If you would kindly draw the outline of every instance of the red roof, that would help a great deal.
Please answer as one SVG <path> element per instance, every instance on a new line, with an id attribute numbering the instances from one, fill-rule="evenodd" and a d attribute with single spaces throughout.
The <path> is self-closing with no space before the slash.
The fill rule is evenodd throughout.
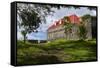
<path id="1" fill-rule="evenodd" d="M 80 23 L 79 17 L 75 15 L 71 15 L 70 17 L 69 15 L 69 18 L 72 24 L 73 23 L 78 23 L 76 24 Z"/>
<path id="2" fill-rule="evenodd" d="M 63 24 L 63 20 L 58 20 L 60 21 L 54 21 L 56 22 L 47 29 L 52 29 L 62 25 Z"/>
<path id="3" fill-rule="evenodd" d="M 79 17 L 75 15 L 72 15 L 68 16 L 68 17 L 71 23 L 74 23 L 79 24 L 80 22 Z M 48 28 L 48 30 L 51 29 L 55 28 L 60 26 L 64 23 L 62 19 L 58 21 L 54 21 L 56 22 Z"/>

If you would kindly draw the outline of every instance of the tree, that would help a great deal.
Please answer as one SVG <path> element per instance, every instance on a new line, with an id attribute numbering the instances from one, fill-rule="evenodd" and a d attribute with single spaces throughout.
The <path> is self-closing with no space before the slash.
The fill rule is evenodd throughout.
<path id="1" fill-rule="evenodd" d="M 21 33 L 24 37 L 24 44 L 27 38 L 26 36 L 27 32 L 25 31 L 21 31 Z"/>
<path id="2" fill-rule="evenodd" d="M 81 24 L 79 26 L 79 36 L 80 40 L 82 40 L 86 39 L 86 36 L 87 32 L 85 27 L 83 23 L 84 22 L 80 22 Z"/>
<path id="3" fill-rule="evenodd" d="M 46 22 L 45 17 L 47 16 L 45 15 L 52 14 L 48 12 L 53 12 L 48 8 L 51 8 L 47 5 L 43 6 L 45 5 L 42 6 L 38 5 L 32 5 L 26 4 L 22 5 L 24 4 L 19 4 L 17 8 L 17 14 L 20 20 L 18 20 L 18 25 L 21 30 L 21 34 L 23 35 L 24 41 L 24 43 L 26 39 L 26 35 L 29 33 L 33 32 L 37 32 L 37 29 L 42 22 Z"/>
<path id="4" fill-rule="evenodd" d="M 21 32 L 24 38 L 24 43 L 26 39 L 26 35 L 29 33 L 37 31 L 36 30 L 39 26 L 40 21 L 40 17 L 38 17 L 37 13 L 36 13 L 33 11 L 29 12 L 25 10 L 20 13 L 20 18 L 21 16 L 22 22 L 20 24 L 21 27 L 23 27 L 23 30 Z"/>
<path id="5" fill-rule="evenodd" d="M 72 28 L 74 24 L 72 24 L 69 18 L 70 17 L 65 17 L 63 18 L 64 26 L 63 24 L 65 31 L 66 37 L 67 39 L 67 34 L 70 33 L 72 33 Z"/>
<path id="6" fill-rule="evenodd" d="M 82 21 L 86 21 L 87 19 L 91 18 L 91 15 L 89 14 L 84 15 L 82 17 Z"/>
<path id="7" fill-rule="evenodd" d="M 86 22 L 91 18 L 91 15 L 87 14 L 85 15 L 84 15 L 81 17 L 82 19 L 81 23 L 80 21 L 79 30 L 79 34 L 80 40 L 82 40 L 86 39 L 87 31 L 86 26 L 90 24 L 86 24 L 90 22 Z"/>

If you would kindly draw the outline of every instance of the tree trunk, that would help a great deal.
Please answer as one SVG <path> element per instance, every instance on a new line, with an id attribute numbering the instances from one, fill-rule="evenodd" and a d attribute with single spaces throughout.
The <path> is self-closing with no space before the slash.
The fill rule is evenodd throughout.
<path id="1" fill-rule="evenodd" d="M 25 39 L 26 36 L 24 34 L 24 44 L 26 41 L 26 37 Z"/>

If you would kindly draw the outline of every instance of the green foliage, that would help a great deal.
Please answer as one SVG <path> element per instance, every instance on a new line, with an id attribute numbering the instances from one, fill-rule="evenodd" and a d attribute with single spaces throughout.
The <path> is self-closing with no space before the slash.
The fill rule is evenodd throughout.
<path id="1" fill-rule="evenodd" d="M 83 22 L 84 21 L 92 17 L 90 16 L 92 15 L 87 14 L 83 16 L 82 17 Z"/>
<path id="2" fill-rule="evenodd" d="M 21 11 L 20 16 L 22 20 L 21 27 L 24 27 L 25 31 L 29 32 L 27 33 L 33 32 L 39 27 L 40 19 L 41 18 L 37 16 L 39 15 L 33 11 L 30 11 L 30 12 L 26 10 L 22 10 L 24 11 Z"/>
<path id="3" fill-rule="evenodd" d="M 72 27 L 76 24 L 73 24 L 71 23 L 69 18 L 68 17 L 64 17 L 64 25 L 63 25 L 65 30 L 65 34 L 67 35 L 67 34 L 72 32 Z M 66 20 L 67 20 L 67 21 L 66 22 Z M 66 37 L 67 37 L 68 36 L 66 36 Z"/>
<path id="4" fill-rule="evenodd" d="M 69 23 L 65 23 L 64 26 L 66 30 L 70 30 L 73 26 L 73 24 Z"/>
<path id="5" fill-rule="evenodd" d="M 80 40 L 82 40 L 86 39 L 86 36 L 87 32 L 85 27 L 83 26 L 85 25 L 80 25 L 79 28 L 79 34 Z"/>
<path id="6" fill-rule="evenodd" d="M 17 14 L 19 19 L 16 21 L 18 21 L 18 25 L 19 27 L 23 27 L 26 31 L 30 33 L 30 32 L 34 32 L 40 25 L 40 24 L 44 22 L 45 24 L 46 20 L 45 17 L 48 15 L 52 15 L 52 13 L 55 13 L 51 10 L 51 6 L 47 5 L 43 5 L 39 4 L 40 5 L 36 4 L 35 5 L 33 4 L 34 5 L 30 4 L 32 5 L 28 4 L 18 4 L 17 7 Z"/>

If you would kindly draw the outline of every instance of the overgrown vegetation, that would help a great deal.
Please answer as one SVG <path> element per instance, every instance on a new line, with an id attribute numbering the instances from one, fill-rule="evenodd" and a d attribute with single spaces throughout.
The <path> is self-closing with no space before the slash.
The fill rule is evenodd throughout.
<path id="1" fill-rule="evenodd" d="M 82 22 L 80 26 L 79 24 L 79 36 L 80 40 L 82 40 L 86 39 L 86 36 L 87 32 L 86 28 Z"/>
<path id="2" fill-rule="evenodd" d="M 19 65 L 28 64 L 41 64 L 54 63 L 69 62 L 79 61 L 83 61 L 96 60 L 96 42 L 94 38 L 94 40 L 84 41 L 80 40 L 76 41 L 72 40 L 73 41 L 68 41 L 65 39 L 58 39 L 60 40 L 56 40 L 51 42 L 46 43 L 42 43 L 38 44 L 26 42 L 25 44 L 23 41 L 18 41 L 17 44 L 18 44 L 17 47 L 17 61 Z"/>

